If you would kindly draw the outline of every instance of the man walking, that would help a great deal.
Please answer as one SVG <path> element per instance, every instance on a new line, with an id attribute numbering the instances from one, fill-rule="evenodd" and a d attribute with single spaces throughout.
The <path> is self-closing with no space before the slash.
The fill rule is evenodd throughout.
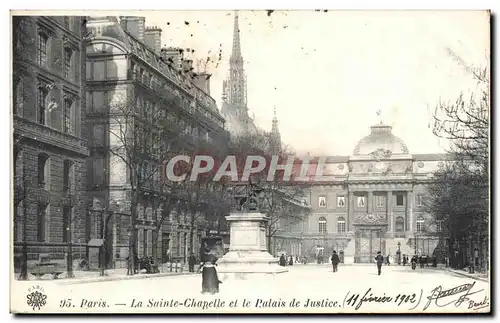
<path id="1" fill-rule="evenodd" d="M 384 260 L 383 256 L 382 256 L 380 251 L 378 251 L 376 256 L 375 259 L 377 266 L 378 271 L 378 275 L 381 275 L 381 268 Z"/>
<path id="2" fill-rule="evenodd" d="M 196 258 L 192 252 L 191 254 L 188 261 L 189 268 L 189 272 L 194 272 L 194 267 L 196 263 Z"/>
<path id="3" fill-rule="evenodd" d="M 337 272 L 338 268 L 338 264 L 340 261 L 340 260 L 335 250 L 334 250 L 332 255 L 331 260 L 333 268 L 333 272 Z"/>

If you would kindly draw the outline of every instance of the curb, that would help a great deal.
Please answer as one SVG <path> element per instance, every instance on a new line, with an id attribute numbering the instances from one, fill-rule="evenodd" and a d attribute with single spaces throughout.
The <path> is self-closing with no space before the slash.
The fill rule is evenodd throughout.
<path id="1" fill-rule="evenodd" d="M 184 276 L 195 275 L 196 273 L 183 272 L 185 273 L 169 273 L 147 274 L 136 274 L 132 276 L 101 276 L 93 278 L 83 279 L 67 279 L 58 281 L 57 284 L 62 285 L 68 285 L 81 284 L 103 282 L 114 281 L 129 280 L 148 279 L 152 278 L 169 277 Z"/>
<path id="2" fill-rule="evenodd" d="M 456 271 L 446 268 L 445 269 L 445 270 L 451 273 L 453 273 L 462 276 L 470 278 L 476 280 L 484 281 L 485 282 L 489 282 L 488 278 L 479 277 L 471 275 L 471 274 L 459 272 L 460 271 Z"/>

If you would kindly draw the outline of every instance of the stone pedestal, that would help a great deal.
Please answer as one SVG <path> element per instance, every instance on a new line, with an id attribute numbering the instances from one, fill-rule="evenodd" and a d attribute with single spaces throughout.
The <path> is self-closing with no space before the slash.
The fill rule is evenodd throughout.
<path id="1" fill-rule="evenodd" d="M 230 245 L 229 252 L 218 261 L 217 271 L 222 280 L 230 278 L 243 279 L 249 278 L 253 276 L 274 275 L 289 271 L 286 267 L 279 266 L 277 259 L 267 252 L 266 237 L 266 230 L 268 219 L 264 214 L 258 212 L 242 213 L 235 212 L 226 217 L 226 221 L 230 224 Z"/>

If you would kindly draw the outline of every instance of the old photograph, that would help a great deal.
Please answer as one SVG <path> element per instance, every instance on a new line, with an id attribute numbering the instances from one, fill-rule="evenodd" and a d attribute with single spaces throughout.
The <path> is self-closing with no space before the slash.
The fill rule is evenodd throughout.
<path id="1" fill-rule="evenodd" d="M 322 10 L 172 10 L 51 12 L 11 11 L 11 195 L 10 312 L 31 314 L 64 313 L 258 314 L 263 313 L 382 314 L 491 313 L 490 133 L 490 12 L 486 10 L 343 11 Z"/>

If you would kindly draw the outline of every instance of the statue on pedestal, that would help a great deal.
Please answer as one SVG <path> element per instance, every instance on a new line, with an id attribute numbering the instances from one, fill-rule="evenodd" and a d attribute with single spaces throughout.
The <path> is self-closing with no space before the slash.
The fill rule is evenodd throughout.
<path id="1" fill-rule="evenodd" d="M 263 189 L 258 185 L 254 183 L 250 180 L 249 183 L 244 185 L 244 187 L 239 194 L 237 193 L 234 194 L 234 198 L 236 201 L 236 205 L 235 210 L 241 212 L 260 212 L 260 206 L 261 208 L 259 196 Z"/>

